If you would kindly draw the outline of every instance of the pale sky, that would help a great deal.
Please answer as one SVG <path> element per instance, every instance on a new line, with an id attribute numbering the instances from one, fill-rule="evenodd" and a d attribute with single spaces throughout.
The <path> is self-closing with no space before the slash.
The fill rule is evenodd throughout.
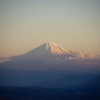
<path id="1" fill-rule="evenodd" d="M 0 58 L 3 57 L 10 57 L 10 56 L 23 54 L 41 45 L 46 42 L 55 42 L 66 50 L 83 51 L 81 52 L 93 54 L 99 54 L 100 56 L 100 0 L 0 0 Z"/>

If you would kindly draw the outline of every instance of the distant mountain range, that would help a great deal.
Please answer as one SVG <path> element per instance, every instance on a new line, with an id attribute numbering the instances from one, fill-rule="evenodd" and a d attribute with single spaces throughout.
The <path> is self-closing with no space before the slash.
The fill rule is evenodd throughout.
<path id="1" fill-rule="evenodd" d="M 82 75 L 84 76 L 76 75 L 69 75 L 71 76 L 67 76 L 56 80 L 51 81 L 47 81 L 35 83 L 30 86 L 33 87 L 38 87 L 53 88 L 89 88 L 90 87 L 91 88 L 96 87 L 100 87 L 100 76 L 94 75 Z"/>

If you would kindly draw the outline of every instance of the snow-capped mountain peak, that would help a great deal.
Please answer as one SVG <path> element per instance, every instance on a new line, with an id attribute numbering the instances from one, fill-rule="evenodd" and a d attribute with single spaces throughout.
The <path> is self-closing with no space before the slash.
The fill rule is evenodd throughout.
<path id="1" fill-rule="evenodd" d="M 61 47 L 55 43 L 53 42 L 51 43 L 44 43 L 44 44 L 40 46 L 25 54 L 15 57 L 15 60 L 17 58 L 19 60 L 29 60 L 36 59 L 34 60 L 41 59 L 44 60 L 42 59 L 46 60 L 54 58 L 59 58 L 68 57 L 72 57 L 72 56 L 69 52 L 65 50 Z"/>

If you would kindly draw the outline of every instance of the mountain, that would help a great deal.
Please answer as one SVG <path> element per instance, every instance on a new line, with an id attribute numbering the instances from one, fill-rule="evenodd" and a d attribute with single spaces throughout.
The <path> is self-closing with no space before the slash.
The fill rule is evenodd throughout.
<path id="1" fill-rule="evenodd" d="M 65 50 L 61 47 L 55 43 L 54 42 L 52 43 L 45 43 L 42 45 L 38 47 L 27 53 L 16 57 L 12 57 L 12 60 L 40 60 L 40 59 L 44 60 L 48 60 L 54 58 L 61 58 L 68 57 L 72 57 L 74 56 L 69 53 L 69 52 Z"/>
<path id="2" fill-rule="evenodd" d="M 84 82 L 89 81 L 98 76 L 94 75 L 82 75 L 84 76 L 76 75 L 69 75 L 71 76 L 67 76 L 56 80 L 50 81 L 46 81 L 35 83 L 31 85 L 32 87 L 36 86 L 40 87 L 53 88 L 69 88 L 76 87 L 78 85 L 83 83 Z M 99 81 L 99 83 L 100 83 L 100 82 Z"/>

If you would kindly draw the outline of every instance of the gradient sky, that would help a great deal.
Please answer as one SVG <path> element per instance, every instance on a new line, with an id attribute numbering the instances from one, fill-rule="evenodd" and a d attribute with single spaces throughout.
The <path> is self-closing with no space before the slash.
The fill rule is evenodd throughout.
<path id="1" fill-rule="evenodd" d="M 25 53 L 46 42 L 54 42 L 56 43 L 62 47 L 67 50 L 81 51 L 85 53 L 98 54 L 100 55 L 100 0 L 0 0 L 0 58 L 3 57 L 9 57 L 13 55 L 17 55 Z"/>

